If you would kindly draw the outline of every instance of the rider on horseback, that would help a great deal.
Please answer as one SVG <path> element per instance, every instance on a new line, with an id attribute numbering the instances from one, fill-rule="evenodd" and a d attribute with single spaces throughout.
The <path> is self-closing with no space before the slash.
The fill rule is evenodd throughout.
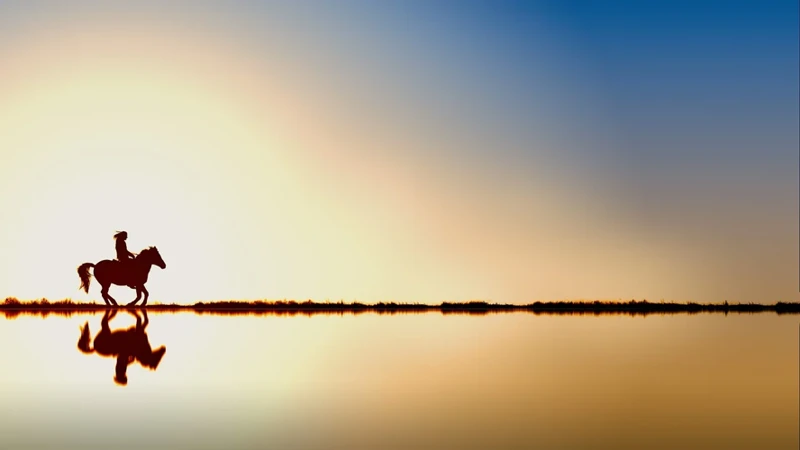
<path id="1" fill-rule="evenodd" d="M 81 283 L 79 288 L 88 294 L 93 267 L 96 278 L 102 289 L 103 299 L 108 306 L 116 306 L 117 302 L 109 293 L 110 285 L 126 286 L 136 290 L 137 298 L 128 305 L 134 305 L 140 301 L 142 293 L 145 296 L 141 306 L 146 305 L 149 294 L 144 285 L 148 279 L 148 275 L 152 266 L 165 269 L 166 265 L 157 248 L 153 246 L 144 249 L 138 254 L 128 251 L 125 241 L 128 237 L 125 231 L 115 233 L 117 260 L 105 259 L 95 264 L 87 262 L 80 265 L 77 270 Z"/>
<path id="2" fill-rule="evenodd" d="M 126 230 L 115 233 L 114 238 L 116 240 L 115 249 L 116 247 L 117 260 L 123 263 L 130 262 L 136 256 L 128 250 L 125 240 L 128 238 Z"/>

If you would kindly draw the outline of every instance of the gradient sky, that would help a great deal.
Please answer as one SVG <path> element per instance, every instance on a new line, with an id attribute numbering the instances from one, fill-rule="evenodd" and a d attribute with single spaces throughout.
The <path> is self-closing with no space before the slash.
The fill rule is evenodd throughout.
<path id="1" fill-rule="evenodd" d="M 798 2 L 675 1 L 555 2 L 236 2 L 104 2 L 4 1 L 0 11 L 0 296 L 96 299 L 99 291 L 78 292 L 77 264 L 114 257 L 112 234 L 124 228 L 134 251 L 157 244 L 169 267 L 154 272 L 148 286 L 154 300 L 185 302 L 221 298 L 268 298 L 423 301 L 483 299 L 507 302 L 542 300 L 635 298 L 706 301 L 796 301 L 798 289 L 798 120 Z M 111 290 L 125 300 L 133 291 Z"/>

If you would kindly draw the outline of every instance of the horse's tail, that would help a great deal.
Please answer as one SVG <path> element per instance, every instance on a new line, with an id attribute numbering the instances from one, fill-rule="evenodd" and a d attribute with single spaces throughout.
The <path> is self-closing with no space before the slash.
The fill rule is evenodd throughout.
<path id="1" fill-rule="evenodd" d="M 91 353 L 95 350 L 91 346 L 91 336 L 89 328 L 88 322 L 86 322 L 82 329 L 80 338 L 77 345 L 80 351 L 84 353 Z"/>
<path id="2" fill-rule="evenodd" d="M 87 294 L 88 292 L 90 283 L 91 275 L 88 270 L 96 265 L 89 263 L 84 263 L 78 267 L 77 271 L 80 278 L 81 282 L 79 289 L 83 289 Z"/>

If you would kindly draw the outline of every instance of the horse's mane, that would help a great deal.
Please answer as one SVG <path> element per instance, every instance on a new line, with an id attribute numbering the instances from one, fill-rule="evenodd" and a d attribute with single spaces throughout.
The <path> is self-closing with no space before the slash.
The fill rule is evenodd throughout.
<path id="1" fill-rule="evenodd" d="M 137 256 L 150 253 L 150 252 L 157 251 L 155 246 L 149 246 L 141 251 Z"/>

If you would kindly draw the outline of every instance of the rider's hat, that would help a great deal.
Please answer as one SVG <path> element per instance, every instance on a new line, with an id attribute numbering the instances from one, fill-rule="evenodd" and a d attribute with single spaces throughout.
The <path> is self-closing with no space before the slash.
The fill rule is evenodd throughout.
<path id="1" fill-rule="evenodd" d="M 126 240 L 128 236 L 126 231 L 117 231 L 115 235 L 114 236 L 115 239 L 119 239 Z"/>

